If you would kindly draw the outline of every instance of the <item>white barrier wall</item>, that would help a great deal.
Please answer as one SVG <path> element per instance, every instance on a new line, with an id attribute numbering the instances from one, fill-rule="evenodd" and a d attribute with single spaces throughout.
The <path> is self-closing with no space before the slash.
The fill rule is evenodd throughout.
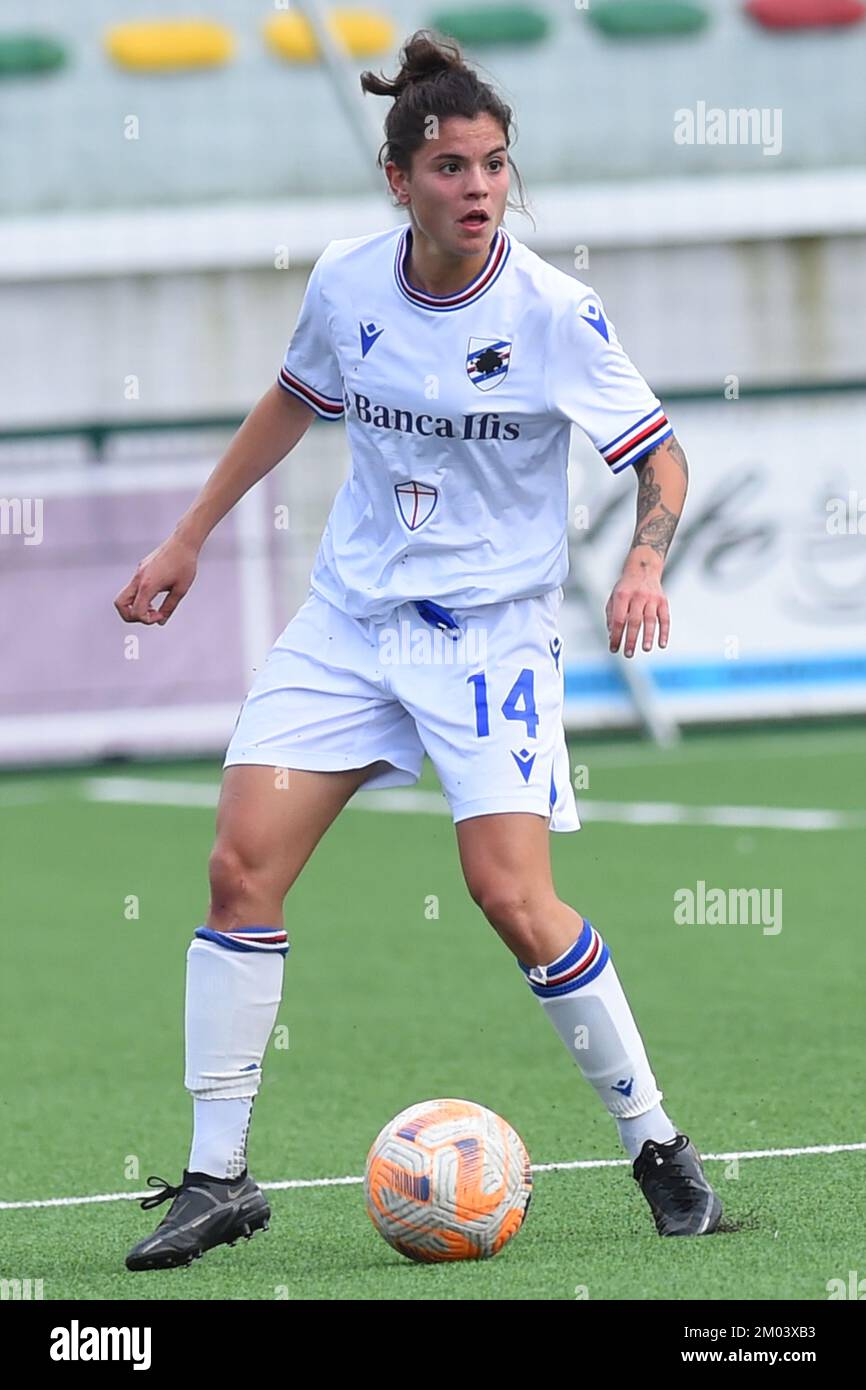
<path id="1" fill-rule="evenodd" d="M 0 417 L 5 427 L 244 414 L 273 380 L 297 315 L 311 265 L 329 240 L 379 231 L 401 220 L 384 197 L 316 202 L 0 220 Z M 721 391 L 727 375 L 736 373 L 743 388 L 866 378 L 866 171 L 854 170 L 541 189 L 533 201 L 537 229 L 523 216 L 509 214 L 505 225 L 546 259 L 595 287 L 631 356 L 658 390 L 704 387 Z"/>

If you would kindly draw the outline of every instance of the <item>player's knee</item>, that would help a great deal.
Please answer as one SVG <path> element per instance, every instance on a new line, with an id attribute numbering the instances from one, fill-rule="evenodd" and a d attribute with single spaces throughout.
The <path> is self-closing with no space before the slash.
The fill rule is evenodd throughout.
<path id="1" fill-rule="evenodd" d="M 256 894 L 260 887 L 260 876 L 256 870 L 230 841 L 218 840 L 211 853 L 208 863 L 212 910 L 217 911 L 227 910 Z"/>
<path id="2" fill-rule="evenodd" d="M 518 935 L 522 936 L 530 931 L 533 920 L 533 910 L 531 897 L 516 884 L 489 882 L 478 886 L 472 895 L 491 925 L 498 930 L 506 931 L 511 935 Z"/>
<path id="3" fill-rule="evenodd" d="M 518 882 L 511 883 L 500 881 L 490 881 L 476 885 L 476 890 L 469 890 L 489 922 L 503 938 L 519 960 L 533 964 L 546 961 L 545 953 L 550 924 L 557 900 L 555 895 L 541 895 Z"/>

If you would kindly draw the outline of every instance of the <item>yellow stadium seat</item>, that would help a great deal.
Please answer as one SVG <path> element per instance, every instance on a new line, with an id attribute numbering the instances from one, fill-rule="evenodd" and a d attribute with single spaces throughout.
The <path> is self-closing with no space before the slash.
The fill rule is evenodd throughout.
<path id="1" fill-rule="evenodd" d="M 115 25 L 105 33 L 105 46 L 112 59 L 122 68 L 142 72 L 165 72 L 219 66 L 227 62 L 234 54 L 235 42 L 231 31 L 221 24 L 209 20 L 187 19 L 131 22 Z"/>
<path id="2" fill-rule="evenodd" d="M 390 51 L 395 46 L 395 27 L 387 17 L 366 11 L 334 9 L 328 13 L 329 28 L 336 39 L 341 40 L 354 58 L 368 58 Z M 265 41 L 272 51 L 288 61 L 299 63 L 313 63 L 319 61 L 321 56 L 314 33 L 307 19 L 299 13 L 286 13 L 268 19 L 263 26 Z"/>

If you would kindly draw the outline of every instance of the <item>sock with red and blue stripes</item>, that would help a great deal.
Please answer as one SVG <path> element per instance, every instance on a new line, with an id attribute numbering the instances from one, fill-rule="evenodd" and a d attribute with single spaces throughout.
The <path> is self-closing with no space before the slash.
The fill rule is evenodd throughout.
<path id="1" fill-rule="evenodd" d="M 621 1141 L 631 1157 L 636 1159 L 646 1139 L 665 1143 L 678 1133 L 660 1105 L 662 1094 L 658 1088 L 643 1043 L 609 953 L 609 949 L 591 923 L 585 919 L 578 939 L 564 952 L 548 965 L 528 966 L 518 961 L 529 985 L 579 1069 L 617 1123 Z"/>

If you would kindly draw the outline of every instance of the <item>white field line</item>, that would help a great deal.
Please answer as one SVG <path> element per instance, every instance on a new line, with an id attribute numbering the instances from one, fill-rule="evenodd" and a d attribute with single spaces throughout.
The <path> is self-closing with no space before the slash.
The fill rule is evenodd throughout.
<path id="1" fill-rule="evenodd" d="M 207 782 L 173 781 L 134 777 L 96 777 L 86 779 L 83 783 L 84 800 L 124 804 L 147 804 L 164 806 L 214 808 L 217 804 L 220 789 L 219 784 Z"/>
<path id="2" fill-rule="evenodd" d="M 866 828 L 866 814 L 830 810 L 737 806 L 700 806 L 663 802 L 613 802 L 578 798 L 580 818 L 587 822 L 671 826 L 711 826 L 734 828 L 822 831 Z M 89 778 L 84 783 L 84 799 L 101 802 L 213 808 L 216 804 L 219 790 L 215 784 L 156 780 L 131 777 Z M 449 808 L 442 792 L 395 789 L 357 793 L 346 809 L 383 812 L 450 815 Z"/>
<path id="3" fill-rule="evenodd" d="M 639 767 L 657 764 L 662 767 L 695 762 L 729 762 L 729 756 L 714 739 L 695 739 L 669 749 L 660 749 L 648 744 L 594 747 L 589 744 L 585 750 L 586 763 L 596 767 Z M 836 733 L 830 738 L 825 732 L 781 734 L 740 752 L 749 763 L 759 759 L 818 757 L 831 758 L 866 752 L 866 729 L 862 732 Z M 18 776 L 5 785 L 0 781 L 0 806 L 35 803 L 54 799 L 55 785 L 46 779 L 34 784 L 33 778 Z M 153 782 L 143 778 L 92 778 L 92 782 Z M 62 788 L 74 796 L 80 784 L 65 782 Z M 211 784 L 199 784 L 164 782 L 163 787 L 198 785 L 203 787 Z M 212 804 L 193 800 L 169 802 L 154 804 Z M 94 800 L 110 800 L 109 795 L 93 795 Z M 356 796 L 349 807 L 361 806 Z M 361 792 L 360 797 L 385 794 Z M 143 802 L 150 799 L 143 795 L 135 799 Z M 420 796 L 439 795 L 421 792 Z"/>
<path id="4" fill-rule="evenodd" d="M 703 1162 L 729 1162 L 735 1160 L 745 1160 L 822 1155 L 866 1150 L 866 1141 L 847 1144 L 834 1144 L 723 1153 L 703 1153 Z M 14 1201 L 0 1201 L 0 1210 L 14 1210 L 55 1207 L 62 1207 L 136 1200 L 155 1195 L 158 1189 L 152 1187 L 144 1191 L 122 1192 L 84 1196 Z M 364 1181 L 363 1176 L 343 1176 L 312 1179 L 297 1179 L 258 1183 L 260 1189 L 269 1191 L 338 1186 L 361 1185 Z M 532 1165 L 532 1172 L 567 1171 L 622 1167 L 631 1167 L 631 1160 L 627 1158 L 584 1160 Z"/>

